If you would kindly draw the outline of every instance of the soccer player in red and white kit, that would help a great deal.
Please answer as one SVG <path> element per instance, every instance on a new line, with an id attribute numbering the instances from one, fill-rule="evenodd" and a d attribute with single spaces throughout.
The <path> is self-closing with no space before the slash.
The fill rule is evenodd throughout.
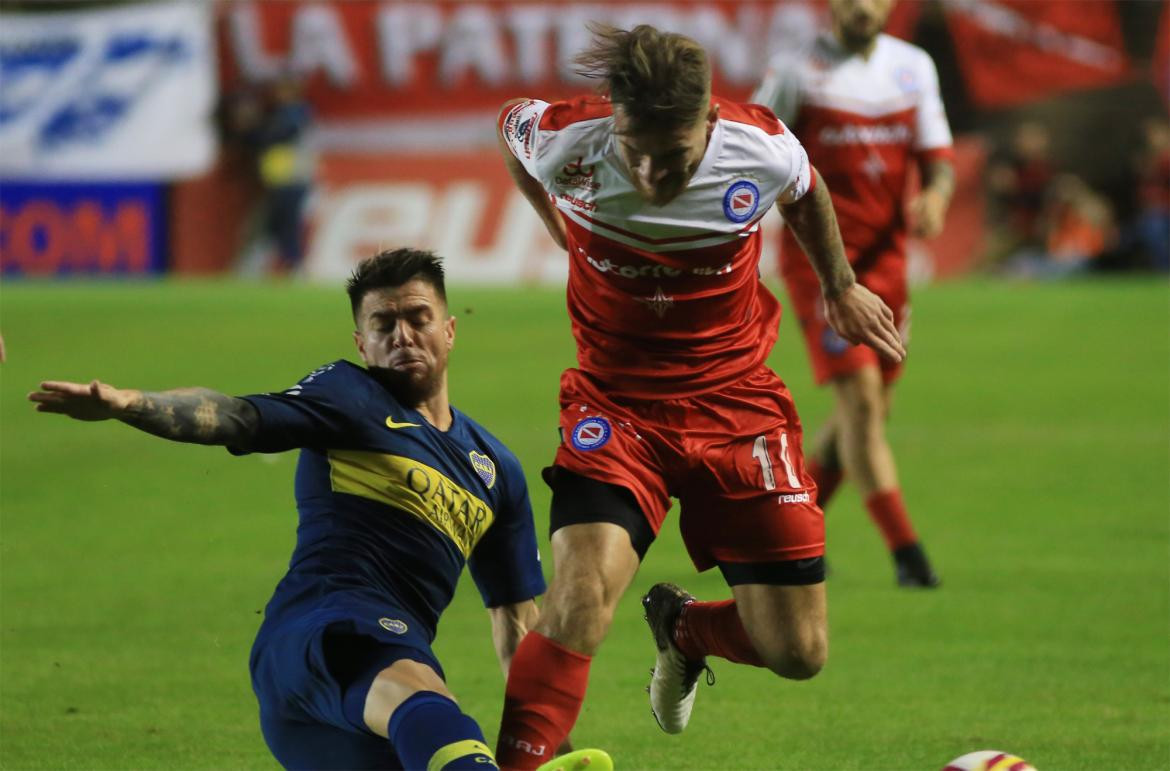
<path id="1" fill-rule="evenodd" d="M 926 51 L 882 33 L 895 0 L 830 0 L 831 30 L 818 37 L 809 51 L 778 53 L 752 100 L 767 106 L 796 131 L 829 187 L 849 260 L 859 281 L 893 309 L 902 338 L 906 340 L 910 317 L 907 288 L 906 243 L 908 226 L 917 236 L 932 237 L 940 232 L 954 185 L 950 132 L 939 91 L 936 70 Z M 800 234 L 788 228 L 782 236 L 781 272 L 797 312 L 818 384 L 832 383 L 837 407 L 817 436 L 806 464 L 818 487 L 818 504 L 824 509 L 844 474 L 854 480 L 894 559 L 898 585 L 931 588 L 939 584 L 906 511 L 885 426 L 894 385 L 903 370 L 901 362 L 879 359 L 872 349 L 845 341 L 830 325 L 826 305 L 818 298 L 816 263 L 800 248 Z M 922 187 L 906 207 L 911 167 L 916 161 L 921 172 Z"/>
<path id="2" fill-rule="evenodd" d="M 550 524 L 555 574 L 537 625 L 520 643 L 509 672 L 497 757 L 503 768 L 531 769 L 547 758 L 573 727 L 584 697 L 590 661 L 608 631 L 617 605 L 664 520 L 672 496 L 681 501 L 680 529 L 696 568 L 720 567 L 735 599 L 701 603 L 674 585 L 658 584 L 642 599 L 659 651 L 651 686 L 651 708 L 663 729 L 673 733 L 685 727 L 707 654 L 768 668 L 786 678 L 809 679 L 822 667 L 827 653 L 823 518 L 802 459 L 800 424 L 786 387 L 764 362 L 776 338 L 781 306 L 759 280 L 760 219 L 774 202 L 803 243 L 820 277 L 827 313 L 837 333 L 897 361 L 905 354 L 889 308 L 855 280 L 843 249 L 828 193 L 797 139 L 766 108 L 732 103 L 710 95 L 710 65 L 702 47 L 685 37 L 642 25 L 629 31 L 597 26 L 592 46 L 577 59 L 583 73 L 602 79 L 604 95 L 551 103 L 525 98 L 505 104 L 498 119 L 501 150 L 513 179 L 569 257 L 567 302 L 580 365 L 563 373 L 560 392 L 562 444 L 545 476 L 553 491 Z"/>

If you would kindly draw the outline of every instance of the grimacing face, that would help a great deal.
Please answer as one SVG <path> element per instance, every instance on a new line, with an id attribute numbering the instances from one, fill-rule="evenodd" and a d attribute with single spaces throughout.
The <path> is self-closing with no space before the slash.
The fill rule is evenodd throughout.
<path id="1" fill-rule="evenodd" d="M 866 48 L 884 28 L 894 5 L 895 0 L 829 0 L 830 12 L 834 28 L 846 48 L 855 51 Z"/>
<path id="2" fill-rule="evenodd" d="M 718 116 L 718 107 L 714 106 L 692 125 L 659 129 L 632 130 L 630 120 L 620 105 L 614 105 L 614 138 L 619 156 L 626 166 L 637 193 L 645 200 L 656 206 L 663 206 L 681 194 L 702 161 L 710 135 Z"/>
<path id="3" fill-rule="evenodd" d="M 414 278 L 398 287 L 387 287 L 370 290 L 364 295 L 357 315 L 354 339 L 361 357 L 369 369 L 402 401 L 413 406 L 421 403 L 438 393 L 444 384 L 449 354 L 455 339 L 455 319 L 448 314 L 447 306 L 428 281 Z"/>

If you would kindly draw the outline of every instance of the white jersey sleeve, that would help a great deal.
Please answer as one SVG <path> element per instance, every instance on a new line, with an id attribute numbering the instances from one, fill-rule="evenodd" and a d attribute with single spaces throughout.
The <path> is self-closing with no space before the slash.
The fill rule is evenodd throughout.
<path id="1" fill-rule="evenodd" d="M 790 53 L 782 53 L 774 56 L 769 62 L 762 80 L 748 101 L 770 108 L 781 121 L 790 124 L 795 123 L 799 113 L 801 98 L 800 71 L 800 58 Z"/>
<path id="2" fill-rule="evenodd" d="M 777 198 L 777 202 L 781 204 L 789 204 L 798 200 L 808 193 L 812 185 L 812 168 L 806 151 L 803 146 L 796 138 L 792 132 L 785 127 L 784 132 L 773 138 L 779 149 L 783 160 L 790 173 Z"/>
<path id="3" fill-rule="evenodd" d="M 922 51 L 919 58 L 920 94 L 920 101 L 917 112 L 917 123 L 914 149 L 920 152 L 951 147 L 952 137 L 941 97 L 936 67 L 928 54 Z"/>
<path id="4" fill-rule="evenodd" d="M 527 99 L 510 107 L 501 113 L 499 124 L 500 133 L 507 147 L 531 176 L 539 178 L 537 170 L 537 157 L 538 127 L 542 116 L 550 104 L 545 101 Z"/>

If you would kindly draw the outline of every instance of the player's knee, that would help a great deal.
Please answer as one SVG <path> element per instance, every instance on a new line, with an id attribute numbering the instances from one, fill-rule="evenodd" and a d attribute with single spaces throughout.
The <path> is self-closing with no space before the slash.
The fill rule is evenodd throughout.
<path id="1" fill-rule="evenodd" d="M 542 609 L 537 628 L 544 634 L 574 650 L 592 655 L 602 643 L 612 623 L 615 602 L 609 601 L 604 584 L 599 580 L 580 579 L 558 584 L 555 580 Z"/>
<path id="2" fill-rule="evenodd" d="M 810 679 L 820 672 L 827 660 L 828 650 L 827 641 L 823 635 L 813 634 L 805 636 L 798 640 L 787 641 L 781 645 L 774 646 L 769 650 L 760 652 L 765 665 L 776 674 L 787 679 L 800 680 Z"/>
<path id="3" fill-rule="evenodd" d="M 881 431 L 885 421 L 885 408 L 880 392 L 873 394 L 862 392 L 853 393 L 843 410 L 845 418 L 851 425 L 854 431 L 865 433 Z"/>

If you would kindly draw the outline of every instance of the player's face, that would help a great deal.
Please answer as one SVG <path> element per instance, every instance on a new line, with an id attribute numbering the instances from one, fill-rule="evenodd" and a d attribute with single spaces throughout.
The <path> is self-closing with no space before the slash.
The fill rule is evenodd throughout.
<path id="1" fill-rule="evenodd" d="M 398 287 L 389 287 L 371 290 L 363 297 L 357 320 L 358 326 L 354 336 L 360 355 L 367 366 L 400 400 L 412 405 L 420 404 L 444 388 L 448 356 L 454 342 L 455 319 L 449 315 L 446 305 L 429 282 L 413 279 Z"/>
<path id="2" fill-rule="evenodd" d="M 643 199 L 657 206 L 665 205 L 681 194 L 701 162 L 718 114 L 718 107 L 712 107 L 708 114 L 691 126 L 665 128 L 661 130 L 633 130 L 629 120 L 620 106 L 614 105 L 614 137 L 619 155 L 626 166 L 636 190 Z"/>
<path id="3" fill-rule="evenodd" d="M 855 51 L 867 48 L 884 28 L 894 4 L 894 0 L 829 0 L 830 11 L 834 28 L 839 38 L 848 49 Z"/>

